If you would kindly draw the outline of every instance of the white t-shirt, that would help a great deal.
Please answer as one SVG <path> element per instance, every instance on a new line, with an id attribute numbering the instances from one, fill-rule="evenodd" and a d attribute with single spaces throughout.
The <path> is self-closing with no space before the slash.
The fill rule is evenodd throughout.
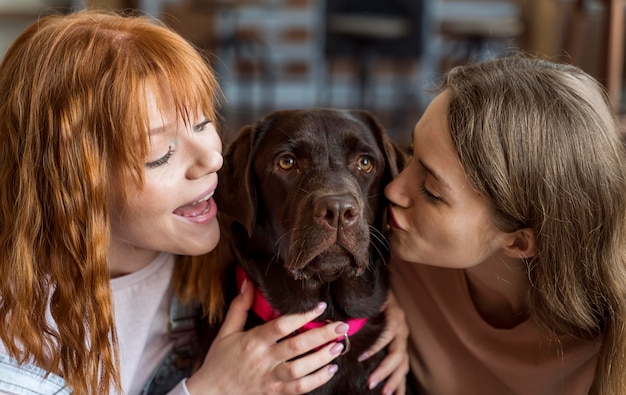
<path id="1" fill-rule="evenodd" d="M 159 364 L 173 347 L 173 342 L 168 335 L 169 307 L 173 291 L 171 285 L 171 280 L 175 257 L 168 253 L 162 253 L 151 263 L 139 271 L 111 280 L 115 319 L 118 337 L 121 378 L 123 394 L 135 395 L 140 393 L 148 379 Z M 63 380 L 50 374 L 47 379 L 43 379 L 41 370 L 31 366 L 17 366 L 7 357 L 4 345 L 0 342 L 0 393 L 11 394 L 53 394 L 63 387 Z M 182 381 L 170 394 L 175 395 L 189 395 Z"/>

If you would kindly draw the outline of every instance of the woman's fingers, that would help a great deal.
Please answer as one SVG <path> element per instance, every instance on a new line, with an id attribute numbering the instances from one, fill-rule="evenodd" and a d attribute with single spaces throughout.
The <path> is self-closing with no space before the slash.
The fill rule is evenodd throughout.
<path id="1" fill-rule="evenodd" d="M 343 349 L 343 344 L 338 342 L 333 342 L 322 347 L 316 351 L 296 359 L 286 361 L 277 366 L 274 370 L 274 376 L 276 380 L 285 382 L 296 381 L 311 375 L 316 375 L 318 371 L 331 366 L 330 362 L 335 358 L 340 355 Z M 330 370 L 336 371 L 336 366 Z M 331 377 L 324 374 L 320 376 Z M 320 369 L 321 366 L 325 368 Z"/>
<path id="2" fill-rule="evenodd" d="M 254 296 L 254 286 L 246 279 L 242 284 L 239 295 L 233 299 L 220 329 L 217 335 L 217 339 L 226 336 L 235 332 L 242 331 L 248 316 L 248 310 L 251 308 Z"/>
<path id="3" fill-rule="evenodd" d="M 285 337 L 273 347 L 273 352 L 276 358 L 283 360 L 290 360 L 313 350 L 316 350 L 329 343 L 333 343 L 337 344 L 336 339 L 342 339 L 349 329 L 348 325 L 342 322 L 333 322 L 318 328 L 307 330 L 296 335 L 292 335 L 299 327 L 288 333 L 288 337 Z M 273 322 L 278 325 L 281 317 Z M 338 355 L 333 355 L 328 362 Z M 270 325 L 271 322 L 265 325 Z"/>
<path id="4" fill-rule="evenodd" d="M 398 395 L 404 395 L 405 391 L 406 375 L 409 370 L 409 364 L 408 357 L 405 350 L 401 349 L 394 349 L 392 344 L 386 357 L 370 376 L 368 379 L 368 386 L 372 388 L 376 387 L 382 380 L 386 380 L 382 394 L 390 394 L 394 393 Z"/>
<path id="5" fill-rule="evenodd" d="M 391 376 L 387 380 L 383 388 L 382 393 L 384 395 L 389 395 L 393 394 L 398 395 L 405 395 L 406 389 L 406 376 L 408 372 L 409 368 L 408 362 L 405 371 L 401 370 L 395 370 Z"/>
<path id="6" fill-rule="evenodd" d="M 397 335 L 395 331 L 389 329 L 390 325 L 388 321 L 383 331 L 372 346 L 366 351 L 359 356 L 358 360 L 363 361 L 374 355 L 390 344 L 393 340 L 394 341 Z"/>
<path id="7" fill-rule="evenodd" d="M 283 382 L 283 388 L 280 392 L 284 394 L 301 394 L 308 393 L 324 385 L 334 376 L 338 369 L 337 364 L 331 364 L 324 367 L 313 373 L 296 380 Z"/>
<path id="8" fill-rule="evenodd" d="M 386 346 L 388 346 L 388 352 L 385 358 L 368 378 L 368 385 L 372 388 L 384 380 L 386 380 L 383 390 L 383 394 L 390 394 L 395 391 L 398 394 L 404 394 L 405 390 L 405 378 L 409 368 L 409 363 L 407 345 L 409 331 L 404 312 L 397 302 L 393 293 L 389 292 L 388 298 L 385 305 L 386 325 L 382 333 L 373 346 L 360 356 L 358 360 L 362 361 L 375 354 Z"/>
<path id="9" fill-rule="evenodd" d="M 277 334 L 280 339 L 292 333 L 311 321 L 320 316 L 325 310 L 328 305 L 324 302 L 320 302 L 315 308 L 305 313 L 288 315 L 282 316 L 268 323 L 273 326 L 273 332 Z"/>
<path id="10" fill-rule="evenodd" d="M 337 365 L 333 364 L 324 367 L 312 374 L 306 376 L 296 381 L 293 381 L 288 384 L 288 392 L 298 394 L 302 394 L 307 393 L 327 383 L 334 375 L 338 369 Z"/>
<path id="11" fill-rule="evenodd" d="M 406 346 L 406 339 L 408 336 L 408 326 L 406 322 L 404 310 L 400 307 L 393 292 L 389 291 L 387 299 L 383 307 L 386 318 L 386 324 L 383 332 L 376 341 L 369 349 L 359 356 L 359 360 L 362 361 L 381 351 L 381 350 L 399 337 L 403 338 Z"/>

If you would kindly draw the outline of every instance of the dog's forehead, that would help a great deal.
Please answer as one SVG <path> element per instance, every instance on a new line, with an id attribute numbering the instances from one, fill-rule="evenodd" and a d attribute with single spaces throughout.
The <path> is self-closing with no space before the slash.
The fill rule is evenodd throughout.
<path id="1" fill-rule="evenodd" d="M 346 145 L 367 145 L 374 149 L 378 146 L 377 137 L 378 131 L 371 125 L 365 122 L 354 113 L 348 110 L 336 110 L 323 109 L 319 110 L 301 110 L 283 111 L 275 113 L 264 122 L 264 127 L 259 139 L 267 142 L 272 140 L 274 147 L 282 145 L 296 145 L 303 149 L 313 149 L 317 147 L 322 147 L 326 150 L 341 150 L 349 147 Z M 267 145 L 257 141 L 262 146 Z"/>

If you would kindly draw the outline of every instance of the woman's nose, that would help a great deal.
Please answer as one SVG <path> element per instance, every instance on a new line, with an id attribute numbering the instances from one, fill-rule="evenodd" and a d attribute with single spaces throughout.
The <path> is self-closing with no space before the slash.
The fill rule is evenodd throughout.
<path id="1" fill-rule="evenodd" d="M 215 139 L 199 138 L 192 138 L 191 144 L 190 161 L 187 171 L 187 178 L 191 179 L 203 177 L 205 175 L 217 172 L 222 166 L 223 162 L 223 158 L 221 152 L 221 143 L 216 133 Z"/>
<path id="2" fill-rule="evenodd" d="M 403 171 L 393 180 L 385 187 L 384 193 L 388 200 L 394 204 L 399 206 L 406 207 L 409 205 L 409 197 L 403 182 L 403 180 L 406 175 L 406 171 L 407 170 Z"/>

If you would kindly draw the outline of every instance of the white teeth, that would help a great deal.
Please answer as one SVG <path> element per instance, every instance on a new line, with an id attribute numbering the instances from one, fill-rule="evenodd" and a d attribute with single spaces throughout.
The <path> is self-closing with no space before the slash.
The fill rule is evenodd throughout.
<path id="1" fill-rule="evenodd" d="M 193 203 L 193 205 L 196 205 L 203 202 L 208 200 L 209 199 L 214 195 L 214 191 L 204 197 Z"/>

